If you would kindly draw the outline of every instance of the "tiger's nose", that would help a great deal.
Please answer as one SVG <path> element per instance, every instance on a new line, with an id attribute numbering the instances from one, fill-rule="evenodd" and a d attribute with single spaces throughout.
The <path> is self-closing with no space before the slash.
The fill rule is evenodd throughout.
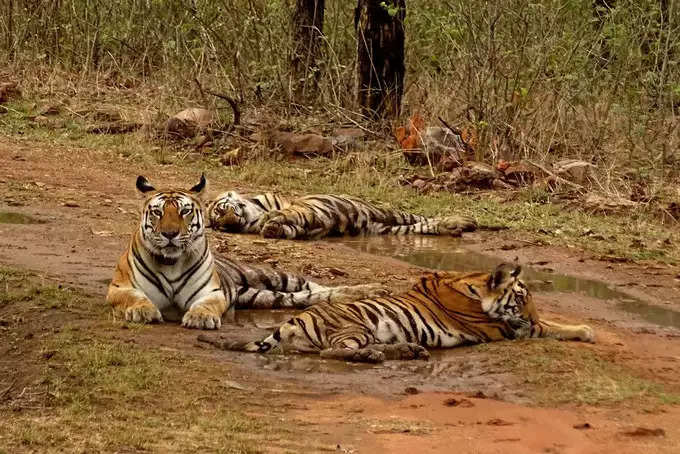
<path id="1" fill-rule="evenodd" d="M 169 240 L 171 240 L 179 235 L 179 231 L 178 230 L 174 230 L 172 231 L 165 231 L 161 232 L 163 236 Z"/>

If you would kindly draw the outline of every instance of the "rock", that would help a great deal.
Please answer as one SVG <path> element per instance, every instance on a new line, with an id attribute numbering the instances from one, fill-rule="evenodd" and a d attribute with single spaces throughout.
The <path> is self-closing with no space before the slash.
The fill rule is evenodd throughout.
<path id="1" fill-rule="evenodd" d="M 287 154 L 296 155 L 320 155 L 324 156 L 332 153 L 333 149 L 332 141 L 318 134 L 299 134 L 283 131 L 276 130 L 268 134 L 270 141 L 274 144 L 281 147 Z"/>
<path id="2" fill-rule="evenodd" d="M 177 113 L 166 121 L 164 129 L 164 134 L 169 137 L 180 139 L 184 139 L 196 136 L 200 132 L 204 132 L 214 124 L 215 118 L 213 112 L 206 109 L 198 108 L 188 108 Z"/>
<path id="3" fill-rule="evenodd" d="M 450 399 L 446 399 L 443 403 L 444 406 L 453 407 L 457 407 L 466 408 L 473 407 L 474 405 L 471 401 L 467 399 L 463 399 L 449 398 Z"/>
<path id="4" fill-rule="evenodd" d="M 68 207 L 79 207 L 80 205 L 74 200 L 66 200 L 63 204 L 63 206 Z"/>
<path id="5" fill-rule="evenodd" d="M 404 389 L 404 393 L 407 394 L 412 395 L 419 394 L 420 392 L 417 388 L 413 387 L 407 387 Z"/>
<path id="6" fill-rule="evenodd" d="M 507 421 L 504 420 L 500 418 L 492 418 L 486 422 L 486 425 L 499 426 L 505 426 L 514 425 L 514 423 Z"/>
<path id="7" fill-rule="evenodd" d="M 332 268 L 328 268 L 328 272 L 333 275 L 336 276 L 347 276 L 348 274 L 348 273 L 340 269 L 331 267 Z"/>
<path id="8" fill-rule="evenodd" d="M 331 142 L 333 146 L 335 146 L 347 149 L 355 145 L 359 142 L 365 139 L 366 135 L 363 129 L 357 128 L 336 128 L 332 133 Z"/>
<path id="9" fill-rule="evenodd" d="M 176 119 L 188 122 L 193 122 L 198 128 L 202 130 L 208 128 L 214 121 L 214 113 L 206 109 L 198 108 L 189 108 L 179 112 L 172 117 Z"/>
<path id="10" fill-rule="evenodd" d="M 579 160 L 568 159 L 555 162 L 553 165 L 554 172 L 561 177 L 578 184 L 583 184 L 587 182 L 596 166 L 587 162 Z"/>
<path id="11" fill-rule="evenodd" d="M 592 427 L 588 422 L 584 422 L 586 423 L 572 425 L 574 429 L 577 429 L 582 430 L 587 429 L 591 429 Z"/>
<path id="12" fill-rule="evenodd" d="M 660 428 L 651 429 L 643 427 L 639 427 L 635 429 L 628 431 L 624 431 L 623 434 L 628 436 L 635 437 L 661 437 L 665 436 L 665 430 Z"/>

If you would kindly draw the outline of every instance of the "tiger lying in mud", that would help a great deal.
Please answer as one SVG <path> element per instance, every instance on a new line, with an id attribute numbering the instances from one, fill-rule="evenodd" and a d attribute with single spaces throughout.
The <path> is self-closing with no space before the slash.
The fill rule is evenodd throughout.
<path id="1" fill-rule="evenodd" d="M 412 234 L 460 236 L 463 231 L 473 231 L 478 227 L 472 218 L 465 216 L 452 216 L 440 218 L 430 218 L 394 209 L 384 208 L 355 197 L 346 195 L 310 195 L 288 200 L 276 194 L 268 193 L 246 198 L 233 191 L 229 191 L 219 195 L 208 204 L 208 214 L 210 225 L 213 229 L 234 233 L 260 233 L 264 238 L 316 239 L 331 235 L 386 234 Z"/>
<path id="2" fill-rule="evenodd" d="M 141 175 L 137 180 L 136 187 L 145 197 L 140 223 L 132 238 L 128 248 L 119 260 L 106 298 L 116 314 L 122 315 L 126 320 L 140 323 L 161 322 L 164 314 L 174 314 L 178 312 L 182 315 L 182 325 L 189 328 L 216 329 L 220 327 L 222 315 L 233 306 L 237 308 L 261 308 L 306 307 L 317 303 L 365 297 L 379 292 L 378 286 L 372 284 L 353 286 L 325 287 L 310 281 L 299 275 L 243 264 L 220 255 L 212 256 L 205 233 L 201 197 L 206 187 L 205 177 L 189 190 L 175 189 L 158 191 Z"/>
<path id="3" fill-rule="evenodd" d="M 364 362 L 380 362 L 387 359 L 426 359 L 430 356 L 425 347 L 448 348 L 461 345 L 522 338 L 550 338 L 594 342 L 594 331 L 587 325 L 562 325 L 540 319 L 531 294 L 520 277 L 521 267 L 503 263 L 490 273 L 437 273 L 426 275 L 410 290 L 404 294 L 357 301 L 316 305 L 293 317 L 263 340 L 242 344 L 200 335 L 198 339 L 224 349 L 252 352 L 267 353 L 278 347 L 281 351 L 320 352 L 321 357 Z"/>

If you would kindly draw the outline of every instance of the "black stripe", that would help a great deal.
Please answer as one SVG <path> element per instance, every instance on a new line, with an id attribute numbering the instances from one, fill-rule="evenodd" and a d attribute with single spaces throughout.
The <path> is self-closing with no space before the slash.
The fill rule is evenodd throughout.
<path id="1" fill-rule="evenodd" d="M 256 198 L 251 198 L 253 199 L 249 199 L 249 201 L 261 208 L 264 211 L 270 211 L 270 209 L 263 204 L 260 200 Z"/>
<path id="2" fill-rule="evenodd" d="M 410 310 L 401 306 L 400 304 L 401 302 L 398 298 L 394 298 L 395 302 L 393 306 L 395 312 L 399 310 L 403 313 L 407 320 L 410 326 L 411 331 L 416 339 L 419 337 L 419 331 L 418 326 Z"/>
<path id="3" fill-rule="evenodd" d="M 138 263 L 144 270 L 138 268 L 138 271 L 162 293 L 169 299 L 169 296 L 162 285 L 160 281 L 155 275 L 148 267 L 146 263 L 142 260 L 133 244 L 132 250 L 134 258 L 136 259 L 135 263 Z"/>
<path id="4" fill-rule="evenodd" d="M 203 252 L 197 262 L 188 269 L 183 273 L 177 279 L 173 280 L 168 281 L 172 283 L 178 282 L 185 278 L 188 275 L 193 274 L 195 268 L 200 267 L 203 263 L 207 255 L 208 249 L 207 240 L 204 244 L 204 248 Z M 175 292 L 179 293 L 179 289 Z M 185 284 L 183 282 L 182 286 Z"/>
<path id="5" fill-rule="evenodd" d="M 197 293 L 206 287 L 208 283 L 212 278 L 212 274 L 209 274 L 205 280 L 198 287 L 191 295 L 189 298 L 184 301 L 185 305 L 190 304 L 193 299 Z"/>
<path id="6" fill-rule="evenodd" d="M 321 345 L 314 341 L 309 334 L 306 327 L 306 324 L 303 319 L 297 318 L 297 322 L 300 327 L 307 338 L 311 344 L 320 349 L 321 349 Z"/>
<path id="7" fill-rule="evenodd" d="M 321 341 L 322 343 L 322 334 L 319 326 L 318 325 L 318 321 L 317 317 L 313 316 L 311 316 L 312 323 L 315 334 L 320 343 Z"/>

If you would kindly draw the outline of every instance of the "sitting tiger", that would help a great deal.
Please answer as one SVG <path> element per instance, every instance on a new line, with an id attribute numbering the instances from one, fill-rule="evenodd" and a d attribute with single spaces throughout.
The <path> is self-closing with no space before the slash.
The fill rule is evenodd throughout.
<path id="1" fill-rule="evenodd" d="M 166 316 L 182 315 L 182 325 L 189 328 L 216 329 L 220 327 L 222 315 L 233 306 L 252 308 L 306 307 L 317 303 L 369 296 L 379 290 L 373 284 L 328 288 L 307 280 L 299 275 L 243 264 L 222 256 L 212 256 L 205 233 L 201 197 L 206 187 L 206 178 L 202 176 L 200 182 L 188 190 L 175 189 L 159 191 L 149 184 L 146 178 L 139 176 L 135 186 L 145 197 L 140 223 L 127 249 L 118 262 L 106 299 L 117 314 L 122 314 L 126 320 L 140 323 L 159 322 Z"/>
<path id="2" fill-rule="evenodd" d="M 208 216 L 212 229 L 235 233 L 260 233 L 264 238 L 316 239 L 332 235 L 387 234 L 415 234 L 460 236 L 463 231 L 474 231 L 477 225 L 472 218 L 465 216 L 452 216 L 441 218 L 430 218 L 398 210 L 380 207 L 356 197 L 345 195 L 308 195 L 289 201 L 275 194 L 267 193 L 248 198 L 244 197 L 233 191 L 229 191 L 219 195 L 208 204 Z"/>
<path id="3" fill-rule="evenodd" d="M 544 338 L 571 339 L 589 342 L 594 342 L 594 331 L 587 325 L 572 326 L 541 320 L 531 295 L 520 276 L 521 269 L 518 265 L 502 264 L 490 273 L 437 273 L 426 275 L 409 291 L 401 295 L 349 302 L 324 304 L 312 307 L 295 316 L 263 340 L 241 344 L 199 335 L 199 340 L 211 343 L 220 348 L 265 353 L 278 346 L 283 351 L 320 352 L 321 357 L 366 362 L 380 362 L 386 359 L 426 359 L 430 356 L 425 347 L 446 348 L 462 345 L 521 338 Z"/>

